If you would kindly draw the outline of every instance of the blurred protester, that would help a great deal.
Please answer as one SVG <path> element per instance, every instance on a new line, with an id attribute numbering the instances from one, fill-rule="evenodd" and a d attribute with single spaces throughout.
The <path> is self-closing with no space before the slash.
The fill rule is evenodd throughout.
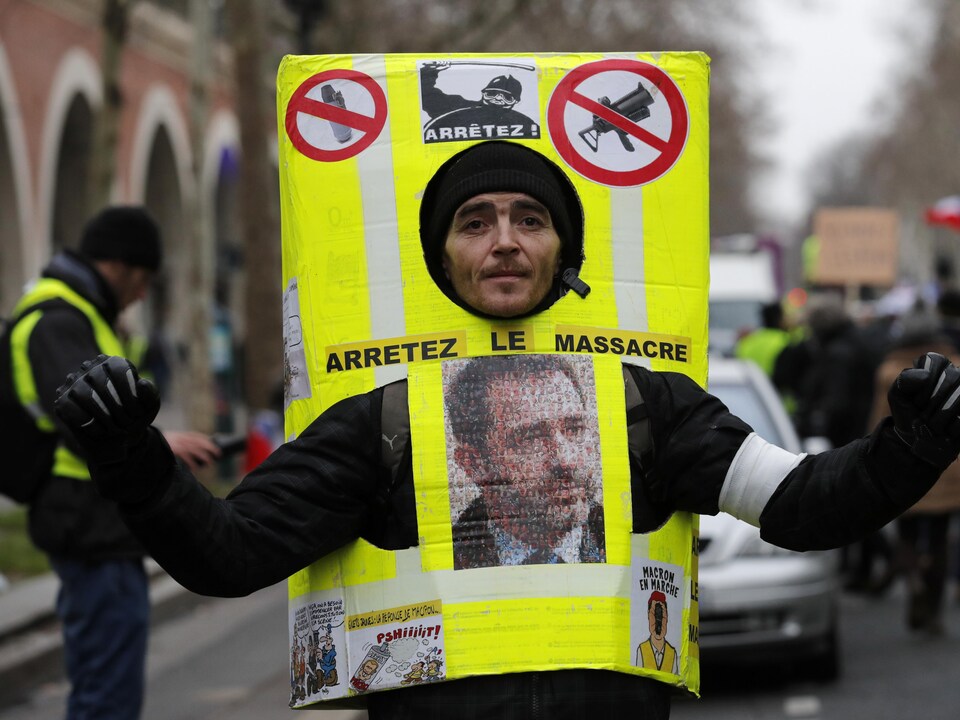
<path id="1" fill-rule="evenodd" d="M 39 473 L 29 501 L 29 534 L 35 545 L 47 554 L 61 583 L 56 603 L 64 638 L 64 660 L 71 685 L 66 718 L 107 720 L 138 718 L 143 700 L 149 613 L 148 581 L 143 561 L 145 550 L 123 523 L 116 503 L 101 496 L 90 478 L 86 453 L 52 411 L 57 389 L 66 373 L 93 353 L 126 351 L 118 334 L 117 320 L 122 311 L 145 297 L 163 256 L 159 228 L 143 208 L 109 207 L 94 217 L 82 231 L 79 252 L 67 250 L 56 255 L 15 306 L 11 335 L 9 366 L 18 402 L 56 450 Z M 193 470 L 213 460 L 220 452 L 206 434 L 164 431 L 164 436 L 174 454 Z"/>
<path id="2" fill-rule="evenodd" d="M 955 352 L 960 353 L 960 291 L 946 288 L 939 296 L 936 307 L 940 323 L 939 331 L 948 338 Z M 949 536 L 953 538 L 951 555 L 953 559 L 949 574 L 954 584 L 954 600 L 960 604 L 960 528 Z M 960 512 L 955 512 L 952 519 L 954 526 L 960 526 Z"/>
<path id="3" fill-rule="evenodd" d="M 834 448 L 865 435 L 873 396 L 873 378 L 879 359 L 873 354 L 851 318 L 839 304 L 827 302 L 812 309 L 808 317 L 809 335 L 804 342 L 805 367 L 798 367 L 796 381 L 798 406 L 796 422 L 800 437 L 826 437 Z"/>
<path id="4" fill-rule="evenodd" d="M 801 438 L 825 438 L 832 447 L 839 447 L 866 434 L 874 395 L 873 380 L 880 358 L 839 302 L 829 298 L 821 298 L 811 309 L 807 318 L 807 330 L 805 338 L 782 351 L 775 365 L 774 383 L 795 397 L 794 423 Z M 893 577 L 893 548 L 881 529 L 865 537 L 855 545 L 844 549 L 843 564 L 847 590 L 877 592 L 885 591 Z"/>
<path id="5" fill-rule="evenodd" d="M 960 464 L 954 462 L 925 496 L 896 521 L 899 537 L 896 565 L 906 579 L 908 592 L 907 625 L 912 630 L 920 630 L 939 635 L 943 632 L 943 598 L 947 579 L 949 550 L 948 533 L 952 514 L 960 509 Z M 912 367 L 914 361 L 926 351 L 933 351 L 957 359 L 957 351 L 931 318 L 915 318 L 905 324 L 901 335 L 876 372 L 876 396 L 871 421 L 877 423 L 890 412 L 885 390 L 903 369 Z"/>
<path id="6" fill-rule="evenodd" d="M 773 376 L 775 362 L 780 353 L 790 342 L 791 337 L 785 326 L 785 319 L 782 305 L 779 301 L 769 303 L 762 306 L 760 314 L 760 327 L 743 336 L 736 344 L 734 348 L 734 357 L 754 361 L 769 377 Z"/>

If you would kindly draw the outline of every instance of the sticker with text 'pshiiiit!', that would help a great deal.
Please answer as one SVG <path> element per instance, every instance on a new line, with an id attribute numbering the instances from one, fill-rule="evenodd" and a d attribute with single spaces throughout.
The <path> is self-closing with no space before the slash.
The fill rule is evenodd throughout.
<path id="1" fill-rule="evenodd" d="M 349 680 L 350 692 L 354 694 L 431 682 L 445 679 L 446 658 L 443 637 L 443 624 L 440 600 L 435 600 L 414 605 L 392 608 L 349 617 L 347 623 L 350 644 L 357 659 Z"/>

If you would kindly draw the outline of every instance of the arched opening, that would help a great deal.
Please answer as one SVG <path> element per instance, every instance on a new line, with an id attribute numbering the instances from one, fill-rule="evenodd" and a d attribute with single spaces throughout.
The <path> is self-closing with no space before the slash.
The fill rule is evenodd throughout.
<path id="1" fill-rule="evenodd" d="M 143 316 L 151 354 L 149 365 L 157 385 L 165 396 L 178 396 L 176 382 L 179 372 L 185 365 L 188 352 L 188 332 L 187 303 L 177 302 L 177 298 L 186 298 L 190 290 L 186 279 L 188 255 L 184 240 L 186 233 L 182 194 L 172 142 L 167 129 L 160 125 L 151 144 L 147 165 L 144 204 L 160 226 L 164 247 L 163 266 L 146 301 Z"/>
<path id="2" fill-rule="evenodd" d="M 17 203 L 17 194 L 9 143 L 8 129 L 3 116 L 0 112 L 0 219 L 0 248 L 3 248 L 4 258 L 0 265 L 0 315 L 7 316 L 18 297 L 26 279 L 24 275 L 24 259 L 22 255 L 21 238 L 22 229 L 20 224 Z"/>
<path id="3" fill-rule="evenodd" d="M 63 130 L 57 154 L 51 232 L 52 252 L 77 246 L 82 227 L 88 218 L 88 181 L 93 135 L 93 111 L 85 97 L 79 94 L 72 99 L 63 124 Z"/>
<path id="4" fill-rule="evenodd" d="M 231 434 L 237 430 L 237 409 L 242 397 L 239 344 L 238 338 L 242 336 L 243 318 L 242 246 L 238 214 L 238 195 L 239 163 L 238 152 L 234 147 L 225 146 L 220 150 L 213 200 L 214 240 L 215 244 L 214 269 L 214 303 L 210 343 L 211 368 L 216 396 L 216 431 Z"/>

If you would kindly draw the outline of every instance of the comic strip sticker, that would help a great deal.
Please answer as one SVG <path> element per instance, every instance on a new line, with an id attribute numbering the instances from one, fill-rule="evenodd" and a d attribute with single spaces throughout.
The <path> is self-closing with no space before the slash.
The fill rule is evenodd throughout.
<path id="1" fill-rule="evenodd" d="M 537 83 L 537 67 L 534 62 L 513 58 L 501 60 L 487 57 L 475 60 L 463 59 L 422 62 L 418 64 L 421 94 L 421 117 L 424 143 L 500 139 L 536 139 L 540 137 L 540 112 Z"/>
<path id="2" fill-rule="evenodd" d="M 290 622 L 291 672 L 291 706 L 299 705 L 346 696 L 348 692 L 344 670 L 346 654 L 346 646 L 344 626 L 344 607 L 342 596 L 312 601 L 292 610 Z"/>
<path id="3" fill-rule="evenodd" d="M 631 647 L 635 666 L 678 675 L 683 622 L 683 589 L 685 584 L 682 566 L 644 560 L 632 567 L 631 606 Z"/>
<path id="4" fill-rule="evenodd" d="M 346 620 L 352 654 L 349 687 L 351 695 L 442 680 L 446 677 L 445 668 L 446 660 L 443 636 L 443 626 L 440 600 L 434 600 L 418 604 L 351 616 Z"/>

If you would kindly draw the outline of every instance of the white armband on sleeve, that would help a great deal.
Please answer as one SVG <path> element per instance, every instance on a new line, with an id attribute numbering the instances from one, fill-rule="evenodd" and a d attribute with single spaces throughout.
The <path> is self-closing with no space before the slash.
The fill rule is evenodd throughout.
<path id="1" fill-rule="evenodd" d="M 797 455 L 769 443 L 754 432 L 749 435 L 739 449 L 727 472 L 719 497 L 719 509 L 759 528 L 759 518 L 767 502 L 787 474 L 800 463 L 805 454 Z"/>

